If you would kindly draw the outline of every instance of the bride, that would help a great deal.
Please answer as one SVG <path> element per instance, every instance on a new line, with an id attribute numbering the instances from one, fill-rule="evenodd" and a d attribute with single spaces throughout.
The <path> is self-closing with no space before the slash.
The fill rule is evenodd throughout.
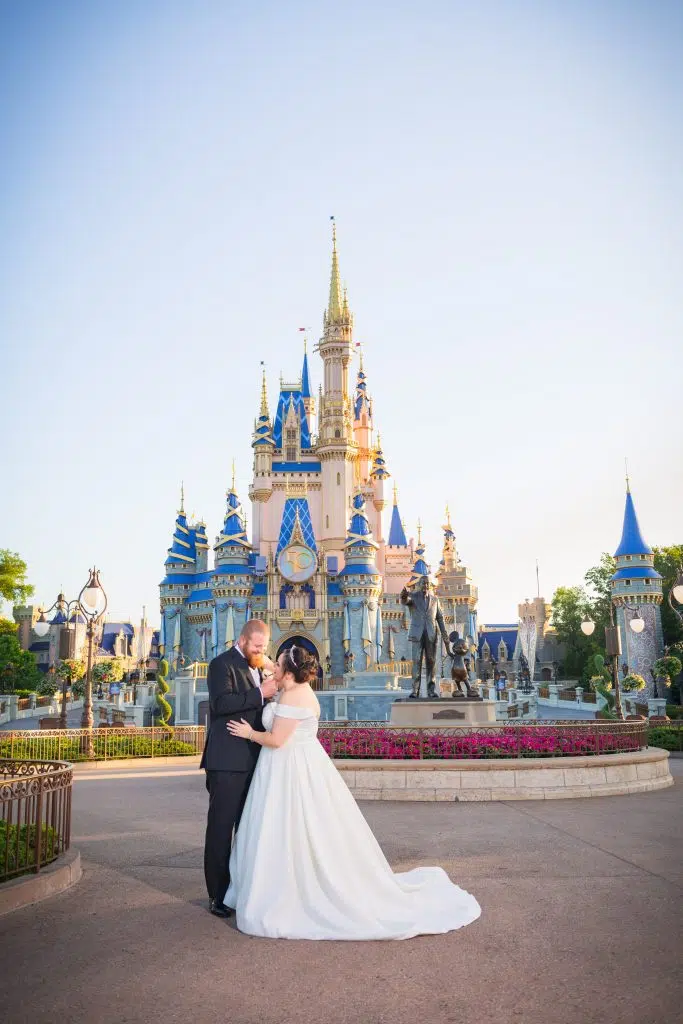
<path id="1" fill-rule="evenodd" d="M 263 745 L 230 856 L 230 884 L 224 903 L 236 909 L 237 928 L 251 935 L 299 939 L 367 940 L 408 938 L 420 934 L 442 933 L 467 925 L 482 913 L 475 898 L 451 882 L 441 867 L 424 867 L 401 873 L 394 873 L 345 783 L 316 737 L 320 708 L 309 680 L 316 677 L 317 662 L 304 648 L 293 646 L 280 655 L 273 672 L 281 695 L 263 709 L 264 732 L 254 731 L 247 722 L 227 722 L 232 735 Z"/>

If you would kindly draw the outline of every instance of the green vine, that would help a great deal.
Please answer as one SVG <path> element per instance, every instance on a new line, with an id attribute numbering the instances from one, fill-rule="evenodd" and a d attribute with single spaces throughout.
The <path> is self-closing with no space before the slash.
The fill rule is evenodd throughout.
<path id="1" fill-rule="evenodd" d="M 166 659 L 162 658 L 158 665 L 156 676 L 157 687 L 156 700 L 157 706 L 155 718 L 158 725 L 164 728 L 171 736 L 175 730 L 169 724 L 172 713 L 172 707 L 165 697 L 169 690 L 169 686 L 166 680 L 169 670 L 169 666 Z"/>

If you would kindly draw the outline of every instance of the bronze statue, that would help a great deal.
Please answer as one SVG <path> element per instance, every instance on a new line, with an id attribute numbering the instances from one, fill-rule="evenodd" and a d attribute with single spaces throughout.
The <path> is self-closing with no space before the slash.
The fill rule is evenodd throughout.
<path id="1" fill-rule="evenodd" d="M 458 688 L 462 690 L 462 684 L 465 685 L 466 696 L 470 698 L 476 697 L 470 686 L 467 662 L 469 659 L 469 646 L 465 640 L 461 639 L 458 631 L 454 631 L 449 636 L 452 660 L 451 677 Z"/>
<path id="2" fill-rule="evenodd" d="M 420 694 L 422 665 L 423 656 L 426 662 L 427 690 L 428 698 L 437 699 L 435 680 L 437 639 L 437 627 L 443 638 L 447 654 L 451 654 L 442 611 L 429 577 L 424 575 L 416 587 L 410 591 L 404 587 L 400 596 L 401 602 L 411 608 L 411 619 L 408 639 L 412 644 L 412 689 L 411 698 L 418 698 Z"/>

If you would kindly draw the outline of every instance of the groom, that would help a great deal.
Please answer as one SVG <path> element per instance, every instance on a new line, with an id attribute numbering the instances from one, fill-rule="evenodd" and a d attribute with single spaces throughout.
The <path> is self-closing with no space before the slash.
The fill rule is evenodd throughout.
<path id="1" fill-rule="evenodd" d="M 247 621 L 236 644 L 210 662 L 208 672 L 208 684 L 210 711 L 209 726 L 200 767 L 206 770 L 206 784 L 210 795 L 205 842 L 204 863 L 206 883 L 210 900 L 210 913 L 226 918 L 232 911 L 223 903 L 229 884 L 229 861 L 233 832 L 237 828 L 260 750 L 259 745 L 231 735 L 226 727 L 228 720 L 245 719 L 255 730 L 263 731 L 261 719 L 264 702 L 275 695 L 277 688 L 273 678 L 264 679 L 261 670 L 269 637 L 268 625 L 257 619 Z"/>

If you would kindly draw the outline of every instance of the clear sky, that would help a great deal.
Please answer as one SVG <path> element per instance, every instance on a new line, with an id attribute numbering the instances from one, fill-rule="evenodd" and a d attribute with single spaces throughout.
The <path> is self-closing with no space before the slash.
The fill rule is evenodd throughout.
<path id="1" fill-rule="evenodd" d="M 624 456 L 628 455 L 634 498 L 645 535 L 653 545 L 683 541 L 681 390 L 683 315 L 683 4 L 668 1 L 432 0 L 416 3 L 136 0 L 6 0 L 0 7 L 0 292 L 2 475 L 0 546 L 18 550 L 27 561 L 38 601 L 52 602 L 61 584 L 74 597 L 96 562 L 115 616 L 158 615 L 158 588 L 184 478 L 187 510 L 205 516 L 211 541 L 221 526 L 233 456 L 238 490 L 245 499 L 251 468 L 251 432 L 258 409 L 260 359 L 266 361 L 272 409 L 280 371 L 289 379 L 301 369 L 301 325 L 317 340 L 328 291 L 331 213 L 337 218 L 340 257 L 385 453 L 410 535 L 422 517 L 429 562 L 439 563 L 444 505 L 450 503 L 459 551 L 480 589 L 480 621 L 513 621 L 518 601 L 535 594 L 537 557 L 543 594 L 573 583 L 619 540 L 624 496 Z M 313 384 L 320 382 L 320 361 L 312 356 Z"/>

